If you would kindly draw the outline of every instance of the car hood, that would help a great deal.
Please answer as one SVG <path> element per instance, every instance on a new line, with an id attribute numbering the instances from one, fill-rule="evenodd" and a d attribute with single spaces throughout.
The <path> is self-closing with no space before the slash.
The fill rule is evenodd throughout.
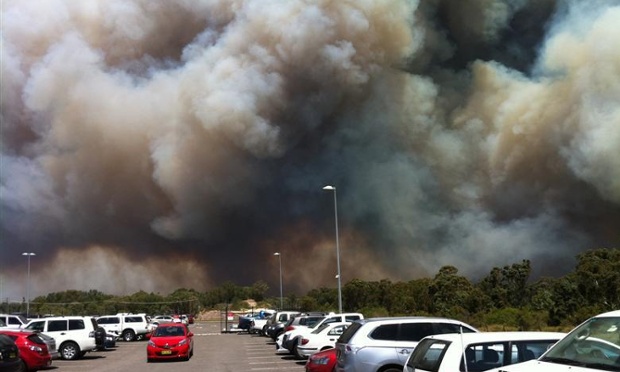
<path id="1" fill-rule="evenodd" d="M 508 366 L 502 367 L 488 371 L 489 372 L 590 372 L 601 371 L 597 369 L 586 368 L 568 365 L 553 363 L 543 362 L 536 360 L 526 362 L 512 365 Z"/>

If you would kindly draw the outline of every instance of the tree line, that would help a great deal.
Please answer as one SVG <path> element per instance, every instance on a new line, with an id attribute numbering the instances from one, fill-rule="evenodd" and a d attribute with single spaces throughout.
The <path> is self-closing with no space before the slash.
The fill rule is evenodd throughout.
<path id="1" fill-rule="evenodd" d="M 606 311 L 620 309 L 620 249 L 601 248 L 584 252 L 578 255 L 575 269 L 564 277 L 546 277 L 531 282 L 531 262 L 527 260 L 492 269 L 487 276 L 475 283 L 462 276 L 454 266 L 443 266 L 434 277 L 394 282 L 389 280 L 369 281 L 353 279 L 342 286 L 343 311 L 363 313 L 367 317 L 420 315 L 441 316 L 459 319 L 481 328 L 501 327 L 505 329 L 536 330 L 570 328 L 591 316 Z M 86 291 L 69 290 L 37 297 L 30 302 L 30 314 L 81 315 L 112 314 L 122 312 L 157 314 L 188 313 L 192 314 L 211 309 L 251 309 L 247 299 L 253 299 L 258 307 L 276 308 L 280 303 L 279 298 L 266 296 L 270 288 L 265 282 L 259 281 L 250 286 L 240 286 L 228 281 L 206 292 L 183 288 L 166 295 L 141 291 L 125 296 L 114 296 L 94 290 Z M 285 309 L 304 311 L 336 311 L 338 307 L 337 288 L 322 287 L 309 290 L 305 295 L 289 294 L 284 300 Z M 25 304 L 0 304 L 0 312 L 19 312 L 25 309 Z"/>

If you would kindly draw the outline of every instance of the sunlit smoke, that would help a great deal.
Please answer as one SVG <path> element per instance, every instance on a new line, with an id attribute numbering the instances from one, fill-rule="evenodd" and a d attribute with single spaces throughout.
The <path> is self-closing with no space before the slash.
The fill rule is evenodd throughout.
<path id="1" fill-rule="evenodd" d="M 66 289 L 97 289 L 114 294 L 141 290 L 166 292 L 185 286 L 205 291 L 227 280 L 245 286 L 262 279 L 277 288 L 278 273 L 273 251 L 283 252 L 284 274 L 291 292 L 336 285 L 334 195 L 322 190 L 323 185 L 336 184 L 343 280 L 406 280 L 433 275 L 442 265 L 452 265 L 475 281 L 495 267 L 532 259 L 536 277 L 570 272 L 576 253 L 592 248 L 617 246 L 620 241 L 620 10 L 619 1 L 505 0 L 431 0 L 427 1 L 383 0 L 120 1 L 4 0 L 2 6 L 1 83 L 2 158 L 0 178 L 1 272 L 5 297 L 23 298 L 25 264 L 21 251 L 37 252 L 33 264 L 33 296 Z"/>

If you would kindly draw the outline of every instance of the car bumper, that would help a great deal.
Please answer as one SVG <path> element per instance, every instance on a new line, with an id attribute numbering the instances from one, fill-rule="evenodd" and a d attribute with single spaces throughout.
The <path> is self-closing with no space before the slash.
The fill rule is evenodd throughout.
<path id="1" fill-rule="evenodd" d="M 25 355 L 25 353 L 22 353 L 22 358 L 25 362 L 29 370 L 35 370 L 52 366 L 52 357 L 48 354 L 43 356 L 37 353 L 29 353 L 29 355 Z"/>
<path id="2" fill-rule="evenodd" d="M 189 357 L 190 351 L 190 345 L 184 345 L 182 346 L 176 347 L 168 349 L 160 348 L 151 346 L 147 347 L 147 357 L 149 360 L 162 359 L 160 360 L 169 359 L 176 359 L 185 358 Z"/>
<path id="3" fill-rule="evenodd" d="M 318 348 L 307 348 L 299 347 L 298 345 L 297 349 L 298 353 L 303 356 L 308 357 L 318 352 L 319 351 Z"/>

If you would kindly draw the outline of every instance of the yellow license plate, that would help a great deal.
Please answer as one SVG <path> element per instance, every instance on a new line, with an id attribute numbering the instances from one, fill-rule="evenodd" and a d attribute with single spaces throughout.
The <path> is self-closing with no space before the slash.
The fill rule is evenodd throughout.
<path id="1" fill-rule="evenodd" d="M 165 350 L 160 353 L 163 355 L 168 355 L 172 354 L 172 351 L 170 350 Z"/>
<path id="2" fill-rule="evenodd" d="M 14 359 L 18 357 L 17 356 L 15 353 L 10 353 L 9 356 L 10 359 Z"/>

